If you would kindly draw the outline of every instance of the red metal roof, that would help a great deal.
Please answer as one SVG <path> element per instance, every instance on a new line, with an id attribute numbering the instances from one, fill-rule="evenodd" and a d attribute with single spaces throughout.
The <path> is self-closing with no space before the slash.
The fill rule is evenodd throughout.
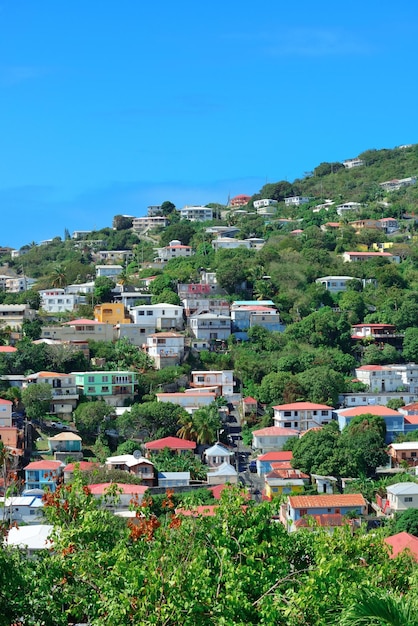
<path id="1" fill-rule="evenodd" d="M 74 471 L 77 466 L 80 471 L 87 471 L 95 469 L 95 468 L 99 467 L 99 463 L 84 461 L 80 461 L 78 462 L 70 463 L 66 465 L 63 471 L 66 472 L 70 472 Z"/>
<path id="2" fill-rule="evenodd" d="M 12 353 L 17 351 L 17 348 L 10 346 L 0 346 L 0 353 Z"/>
<path id="3" fill-rule="evenodd" d="M 299 436 L 299 431 L 293 429 L 281 427 L 277 427 L 273 426 L 274 427 L 268 427 L 258 430 L 253 431 L 253 435 L 260 436 Z"/>
<path id="4" fill-rule="evenodd" d="M 161 450 L 165 448 L 176 450 L 194 450 L 196 447 L 196 442 L 171 436 L 149 442 L 145 443 L 145 448 L 149 450 Z"/>
<path id="5" fill-rule="evenodd" d="M 102 324 L 102 322 L 98 322 L 97 320 L 93 320 L 84 318 L 82 318 L 78 319 L 72 320 L 68 322 L 64 322 L 63 325 L 93 325 Z"/>
<path id="6" fill-rule="evenodd" d="M 257 404 L 257 400 L 254 398 L 250 396 L 246 397 L 243 400 L 244 403 L 253 404 Z"/>
<path id="7" fill-rule="evenodd" d="M 391 536 L 384 539 L 384 541 L 391 549 L 390 558 L 395 558 L 397 555 L 405 550 L 409 550 L 412 554 L 415 560 L 418 561 L 418 538 L 406 532 L 401 532 Z"/>
<path id="8" fill-rule="evenodd" d="M 404 423 L 411 424 L 411 425 L 418 424 L 418 415 L 409 415 L 404 417 Z"/>
<path id="9" fill-rule="evenodd" d="M 40 461 L 36 461 L 32 462 L 25 466 L 24 470 L 56 470 L 60 468 L 63 464 L 59 461 L 53 461 L 44 460 Z"/>
<path id="10" fill-rule="evenodd" d="M 110 487 L 116 486 L 118 489 L 118 491 L 125 495 L 143 494 L 147 491 L 148 487 L 144 485 L 117 483 L 108 482 L 108 483 L 91 484 L 87 486 L 93 495 L 103 495 L 105 491 Z"/>
<path id="11" fill-rule="evenodd" d="M 310 516 L 310 519 L 314 519 L 318 526 L 323 527 L 339 527 L 348 522 L 343 515 L 339 514 L 323 514 L 321 515 L 316 515 Z M 301 518 L 294 523 L 297 528 L 303 527 L 307 527 L 310 525 L 309 518 Z"/>

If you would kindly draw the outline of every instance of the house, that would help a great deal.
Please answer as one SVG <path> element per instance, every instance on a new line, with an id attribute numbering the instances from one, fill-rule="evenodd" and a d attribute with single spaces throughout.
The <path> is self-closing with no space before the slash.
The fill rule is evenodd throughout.
<path id="1" fill-rule="evenodd" d="M 99 322 L 91 319 L 81 318 L 65 322 L 59 326 L 42 326 L 41 339 L 52 339 L 74 343 L 85 342 L 89 340 L 98 341 L 113 341 L 115 333 L 113 325 Z"/>
<path id="2" fill-rule="evenodd" d="M 290 451 L 270 451 L 257 457 L 257 473 L 260 477 L 270 472 L 274 469 L 288 469 L 292 468 L 290 464 L 294 454 Z"/>
<path id="3" fill-rule="evenodd" d="M 194 453 L 196 449 L 196 442 L 176 437 L 171 436 L 145 443 L 144 447 L 147 452 L 147 456 L 153 453 L 157 453 L 167 449 L 169 450 L 174 454 Z"/>
<path id="4" fill-rule="evenodd" d="M 343 164 L 344 168 L 349 169 L 356 167 L 363 166 L 365 162 L 361 159 L 357 157 L 357 158 L 348 159 L 343 161 Z"/>
<path id="5" fill-rule="evenodd" d="M 50 385 L 52 392 L 52 399 L 50 408 L 50 412 L 55 415 L 65 415 L 69 416 L 76 407 L 79 399 L 79 394 L 77 390 L 76 382 L 74 374 L 70 374 L 42 371 L 29 375 L 26 379 L 26 387 L 32 384 L 45 383 Z"/>
<path id="6" fill-rule="evenodd" d="M 78 372 L 74 373 L 77 387 L 81 393 L 89 398 L 102 399 L 112 406 L 123 406 L 126 400 L 134 398 L 136 376 L 135 372 L 129 371 L 90 371 L 88 372 Z"/>
<path id="7" fill-rule="evenodd" d="M 254 303 L 248 304 L 240 304 L 237 302 L 233 302 L 231 308 L 232 329 L 237 338 L 244 340 L 248 339 L 247 330 L 255 326 L 260 326 L 265 329 L 271 331 L 283 332 L 285 327 L 282 323 L 277 309 L 273 306 L 266 306 L 256 301 Z"/>
<path id="8" fill-rule="evenodd" d="M 399 262 L 401 257 L 395 256 L 388 252 L 375 252 L 369 251 L 365 252 L 361 251 L 348 251 L 343 253 L 342 257 L 345 262 L 358 262 L 376 259 L 376 258 L 380 258 L 395 262 Z"/>
<path id="9" fill-rule="evenodd" d="M 67 456 L 71 456 L 77 459 L 82 459 L 82 438 L 74 432 L 63 432 L 48 438 L 49 450 L 53 455 L 56 460 L 64 461 Z"/>
<path id="10" fill-rule="evenodd" d="M 56 313 L 66 311 L 72 311 L 80 304 L 86 304 L 86 296 L 73 293 L 67 293 L 65 288 L 53 288 L 51 289 L 40 290 L 41 302 L 41 308 L 48 313 Z"/>
<path id="11" fill-rule="evenodd" d="M 110 324 L 114 325 L 117 324 L 130 324 L 132 321 L 126 310 L 124 305 L 119 302 L 117 303 L 109 303 L 99 304 L 94 307 L 94 314 L 95 320 L 101 323 Z"/>
<path id="12" fill-rule="evenodd" d="M 234 208 L 239 207 L 245 206 L 251 200 L 251 196 L 250 196 L 243 194 L 239 194 L 231 199 L 230 198 L 229 206 Z"/>
<path id="13" fill-rule="evenodd" d="M 311 476 L 319 494 L 331 494 L 335 493 L 336 489 L 337 478 L 333 476 L 326 476 L 322 475 L 312 474 Z"/>
<path id="14" fill-rule="evenodd" d="M 350 222 L 348 225 L 355 229 L 358 234 L 363 228 L 370 229 L 377 229 L 381 230 L 382 226 L 380 220 L 370 219 L 360 219 Z"/>
<path id="15" fill-rule="evenodd" d="M 174 305 L 166 303 L 161 303 L 153 305 L 141 305 L 132 307 L 130 313 L 132 317 L 133 323 L 147 327 L 151 327 L 155 330 L 171 330 L 173 329 L 182 330 L 184 325 L 183 318 L 183 307 L 178 305 Z"/>
<path id="16" fill-rule="evenodd" d="M 105 277 L 115 280 L 121 274 L 123 270 L 123 266 L 118 264 L 114 265 L 96 265 L 96 278 Z"/>
<path id="17" fill-rule="evenodd" d="M 257 209 L 257 213 L 258 213 L 258 209 L 261 209 L 265 207 L 268 207 L 277 205 L 277 201 L 273 199 L 269 199 L 263 198 L 264 199 L 255 200 L 253 203 L 254 208 Z"/>
<path id="18" fill-rule="evenodd" d="M 391 459 L 392 465 L 393 467 L 397 467 L 402 464 L 406 463 L 410 466 L 416 467 L 418 463 L 418 441 L 410 441 L 406 442 L 398 443 L 393 443 L 389 445 L 388 449 L 388 453 Z"/>
<path id="19" fill-rule="evenodd" d="M 401 482 L 387 487 L 387 499 L 376 496 L 377 504 L 385 515 L 392 515 L 406 510 L 412 508 L 418 508 L 418 484 L 414 482 Z"/>
<path id="20" fill-rule="evenodd" d="M 412 394 L 418 394 L 418 365 L 414 363 L 406 364 L 390 364 L 382 366 L 376 365 L 367 365 L 359 367 L 355 369 L 355 376 L 359 381 L 368 386 L 369 390 L 374 393 L 387 392 L 394 392 L 401 391 Z M 385 325 L 384 331 L 392 330 L 395 327 L 387 328 L 391 325 Z M 384 336 L 384 332 L 377 334 L 377 338 Z M 366 328 L 371 325 L 365 326 Z"/>
<path id="21" fill-rule="evenodd" d="M 174 487 L 188 487 L 190 483 L 190 472 L 173 472 L 159 471 L 158 474 L 158 487 L 162 487 L 168 489 Z"/>
<path id="22" fill-rule="evenodd" d="M 180 364 L 184 356 L 184 336 L 174 332 L 161 332 L 151 334 L 147 337 L 147 341 L 144 347 L 147 353 L 153 360 L 157 369 L 162 369 L 168 366 Z"/>
<path id="23" fill-rule="evenodd" d="M 404 336 L 396 333 L 396 326 L 391 324 L 382 324 L 364 323 L 362 324 L 356 324 L 352 326 L 352 334 L 351 336 L 353 340 L 361 340 L 365 338 L 372 338 L 379 342 L 383 342 L 397 339 Z"/>
<path id="24" fill-rule="evenodd" d="M 207 476 L 207 481 L 208 485 L 231 484 L 238 484 L 238 473 L 234 467 L 230 464 L 228 460 L 226 460 L 218 466 L 208 471 Z"/>
<path id="25" fill-rule="evenodd" d="M 348 202 L 341 204 L 336 207 L 336 211 L 339 216 L 343 215 L 347 212 L 354 212 L 358 211 L 361 207 L 361 204 L 356 202 Z"/>
<path id="26" fill-rule="evenodd" d="M 126 338 L 131 344 L 141 348 L 146 344 L 149 336 L 155 333 L 155 328 L 152 326 L 148 326 L 141 324 L 126 323 L 124 324 L 117 324 L 114 326 L 115 340 Z"/>
<path id="27" fill-rule="evenodd" d="M 284 428 L 294 429 L 298 431 L 304 431 L 314 427 L 322 426 L 330 422 L 333 418 L 332 414 L 334 409 L 326 405 L 308 402 L 296 402 L 291 404 L 278 405 L 273 407 L 274 413 L 274 426 Z"/>
<path id="28" fill-rule="evenodd" d="M 253 433 L 252 448 L 258 450 L 263 454 L 270 451 L 277 450 L 281 450 L 284 445 L 289 438 L 299 436 L 299 431 L 281 427 L 272 426 L 252 431 Z"/>
<path id="29" fill-rule="evenodd" d="M 184 307 L 184 312 L 187 318 L 195 314 L 208 313 L 229 317 L 230 311 L 230 307 L 229 302 L 222 298 L 206 297 L 197 297 L 194 295 L 190 295 L 190 296 L 182 298 L 182 303 Z M 210 287 L 206 285 L 197 285 L 203 287 Z"/>
<path id="30" fill-rule="evenodd" d="M 28 304 L 0 304 L 0 327 L 5 326 L 9 326 L 13 330 L 20 330 L 24 320 L 33 321 L 36 316 L 36 311 L 30 308 Z"/>
<path id="31" fill-rule="evenodd" d="M 64 464 L 60 461 L 51 461 L 43 460 L 29 463 L 24 469 L 25 473 L 25 489 L 48 489 L 53 492 L 56 489 L 57 483 L 61 477 Z"/>
<path id="32" fill-rule="evenodd" d="M 244 419 L 250 415 L 257 415 L 258 409 L 258 401 L 254 398 L 250 396 L 245 396 L 240 402 L 239 408 L 241 414 Z"/>
<path id="33" fill-rule="evenodd" d="M 406 551 L 406 552 L 410 553 L 414 560 L 418 562 L 418 537 L 406 532 L 401 532 L 394 535 L 389 536 L 384 539 L 384 543 L 389 547 L 390 557 L 391 559 L 396 558 L 400 554 Z"/>
<path id="34" fill-rule="evenodd" d="M 214 218 L 214 211 L 211 207 L 197 206 L 186 206 L 180 210 L 180 214 L 181 218 L 194 222 L 199 222 L 212 221 Z"/>
<path id="35" fill-rule="evenodd" d="M 173 240 L 169 242 L 169 245 L 161 248 L 156 248 L 156 256 L 155 261 L 164 263 L 172 259 L 188 257 L 192 256 L 193 252 L 192 247 L 187 245 L 182 245 L 181 240 Z"/>
<path id="36" fill-rule="evenodd" d="M 218 467 L 226 462 L 229 464 L 230 459 L 233 457 L 234 453 L 228 449 L 218 442 L 205 450 L 203 454 L 205 458 L 206 462 L 209 467 Z"/>
<path id="37" fill-rule="evenodd" d="M 13 404 L 11 401 L 0 398 L 0 427 L 12 427 L 12 414 Z"/>
<path id="38" fill-rule="evenodd" d="M 0 506 L 3 510 L 3 521 L 7 521 L 11 524 L 14 522 L 27 525 L 40 524 L 43 516 L 43 508 L 44 504 L 41 498 L 33 496 L 12 496 L 10 497 L 0 497 Z"/>
<path id="39" fill-rule="evenodd" d="M 94 462 L 82 461 L 73 462 L 69 463 L 65 466 L 63 470 L 64 482 L 65 483 L 71 482 L 73 479 L 75 469 L 80 472 L 92 472 L 99 468 L 99 463 Z"/>
<path id="40" fill-rule="evenodd" d="M 379 416 L 384 419 L 386 426 L 386 443 L 391 443 L 396 437 L 398 435 L 404 433 L 404 416 L 399 412 L 382 405 L 369 405 L 365 406 L 361 406 L 337 410 L 336 413 L 340 429 L 341 430 L 347 426 L 354 417 L 361 415 L 367 414 L 375 416 Z"/>
<path id="41" fill-rule="evenodd" d="M 215 401 L 217 395 L 213 392 L 192 391 L 187 393 L 178 392 L 172 393 L 157 393 L 156 396 L 158 402 L 170 402 L 183 407 L 187 412 L 191 414 L 200 408 L 207 407 Z"/>
<path id="42" fill-rule="evenodd" d="M 391 234 L 399 229 L 399 225 L 398 220 L 392 217 L 387 217 L 389 218 L 381 218 L 379 221 L 381 225 L 382 230 L 387 234 Z"/>
<path id="43" fill-rule="evenodd" d="M 169 222 L 168 218 L 163 216 L 147 216 L 145 217 L 137 217 L 133 219 L 132 225 L 132 229 L 135 234 L 139 235 L 158 228 L 165 228 L 168 226 Z"/>
<path id="44" fill-rule="evenodd" d="M 394 399 L 401 400 L 404 402 L 412 402 L 416 399 L 416 394 L 410 394 L 402 391 L 396 392 L 384 392 L 380 391 L 376 388 L 372 391 L 367 391 L 352 393 L 344 393 L 339 395 L 340 408 L 345 408 L 357 406 L 374 405 L 387 405 L 389 401 Z M 398 410 L 403 413 L 402 409 Z"/>
<path id="45" fill-rule="evenodd" d="M 276 496 L 280 496 L 284 494 L 294 494 L 303 493 L 305 486 L 309 484 L 309 475 L 302 473 L 299 469 L 274 469 L 264 475 L 265 483 L 264 493 L 267 499 L 271 499 Z"/>
<path id="46" fill-rule="evenodd" d="M 379 184 L 384 191 L 389 192 L 396 191 L 404 187 L 415 185 L 417 181 L 417 177 L 408 177 L 401 179 L 394 179 L 380 183 Z"/>
<path id="47" fill-rule="evenodd" d="M 262 238 L 258 238 L 254 237 L 245 239 L 239 239 L 231 237 L 218 237 L 212 241 L 212 246 L 216 252 L 221 249 L 234 249 L 244 247 L 248 249 L 260 250 L 263 246 L 266 241 Z"/>
<path id="48" fill-rule="evenodd" d="M 138 507 L 141 503 L 150 485 L 144 484 L 143 485 L 108 482 L 109 483 L 88 484 L 88 488 L 92 495 L 101 500 L 104 507 L 116 514 L 122 511 L 128 511 L 134 502 Z"/>
<path id="49" fill-rule="evenodd" d="M 310 202 L 310 198 L 309 197 L 297 196 L 291 196 L 293 197 L 289 197 L 285 198 L 285 206 L 288 207 L 292 207 L 296 206 L 297 207 L 303 204 L 309 203 Z"/>
<path id="50" fill-rule="evenodd" d="M 189 321 L 190 329 L 196 339 L 200 339 L 216 341 L 223 341 L 227 340 L 231 333 L 231 318 L 226 315 L 218 315 L 214 313 L 202 313 L 190 316 Z"/>
<path id="51" fill-rule="evenodd" d="M 334 495 L 305 495 L 289 496 L 286 504 L 282 505 L 280 513 L 280 519 L 290 532 L 296 530 L 301 524 L 297 522 L 307 516 L 314 516 L 318 518 L 317 521 L 326 523 L 327 519 L 320 519 L 324 516 L 331 515 L 338 515 L 342 517 L 336 520 L 336 525 L 341 525 L 343 516 L 354 513 L 358 516 L 367 514 L 367 503 L 362 494 L 336 494 Z"/>
<path id="52" fill-rule="evenodd" d="M 349 284 L 352 284 L 352 281 L 356 281 L 361 282 L 360 278 L 349 276 L 324 276 L 326 277 L 317 278 L 315 282 L 324 286 L 329 292 L 334 293 L 338 293 L 346 290 Z"/>
<path id="53" fill-rule="evenodd" d="M 102 251 L 95 252 L 93 256 L 96 262 L 107 264 L 107 263 L 126 264 L 130 262 L 134 258 L 134 254 L 132 250 L 102 250 Z"/>
<path id="54" fill-rule="evenodd" d="M 136 456 L 129 454 L 119 455 L 107 458 L 105 462 L 105 467 L 110 470 L 113 469 L 122 470 L 141 478 L 143 484 L 149 487 L 156 485 L 156 471 L 152 462 L 144 457 Z"/>
<path id="55" fill-rule="evenodd" d="M 5 282 L 6 284 L 6 291 L 10 293 L 19 293 L 24 292 L 31 289 L 36 284 L 36 280 L 32 278 L 25 276 L 18 276 L 16 277 L 8 277 Z"/>
<path id="56" fill-rule="evenodd" d="M 197 370 L 191 372 L 191 378 L 190 387 L 195 388 L 215 387 L 215 390 L 218 396 L 229 396 L 233 394 L 234 383 L 233 374 L 233 370 L 221 370 L 217 371 L 213 370 L 205 371 L 195 371 Z"/>

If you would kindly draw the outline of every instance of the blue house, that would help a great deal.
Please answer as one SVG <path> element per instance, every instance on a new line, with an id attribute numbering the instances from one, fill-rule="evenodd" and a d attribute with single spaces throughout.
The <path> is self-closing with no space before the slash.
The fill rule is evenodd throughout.
<path id="1" fill-rule="evenodd" d="M 294 531 L 306 521 L 305 518 L 310 515 L 319 525 L 330 526 L 341 525 L 343 522 L 343 516 L 355 512 L 358 516 L 366 514 L 367 510 L 367 504 L 362 494 L 325 494 L 307 496 L 303 495 L 289 496 L 286 504 L 282 505 L 280 518 L 289 531 Z"/>
<path id="2" fill-rule="evenodd" d="M 53 492 L 56 489 L 57 483 L 61 476 L 64 464 L 59 461 L 49 461 L 43 460 L 29 463 L 24 469 L 25 473 L 25 489 L 48 489 Z"/>
<path id="3" fill-rule="evenodd" d="M 386 443 L 392 443 L 399 434 L 404 434 L 404 415 L 397 411 L 381 405 L 366 405 L 364 406 L 358 406 L 347 409 L 343 409 L 336 412 L 340 430 L 341 430 L 347 426 L 353 418 L 360 415 L 369 414 L 382 417 L 384 419 L 386 426 Z"/>

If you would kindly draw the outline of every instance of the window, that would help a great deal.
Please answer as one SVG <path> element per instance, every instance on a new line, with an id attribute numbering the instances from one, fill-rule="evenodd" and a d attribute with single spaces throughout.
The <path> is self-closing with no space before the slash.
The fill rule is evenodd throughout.
<path id="1" fill-rule="evenodd" d="M 94 376 L 88 376 L 88 383 L 93 383 L 94 381 Z"/>
<path id="2" fill-rule="evenodd" d="M 416 458 L 417 454 L 415 451 L 413 452 L 411 452 L 411 458 Z"/>
<path id="3" fill-rule="evenodd" d="M 147 310 L 147 316 L 152 316 L 153 314 L 152 310 Z"/>
<path id="4" fill-rule="evenodd" d="M 87 392 L 90 393 L 95 393 L 95 387 L 88 387 Z"/>
<path id="5" fill-rule="evenodd" d="M 304 508 L 300 509 L 299 513 L 302 518 L 304 516 L 307 515 L 307 509 L 302 509 Z"/>
<path id="6" fill-rule="evenodd" d="M 291 428 L 291 422 L 284 422 L 284 427 L 287 428 Z"/>
<path id="7" fill-rule="evenodd" d="M 284 411 L 284 416 L 286 417 L 290 417 L 291 415 L 291 411 Z"/>
<path id="8" fill-rule="evenodd" d="M 102 376 L 102 381 L 103 383 L 108 382 L 108 376 L 106 375 L 107 376 Z"/>
<path id="9" fill-rule="evenodd" d="M 204 376 L 198 376 L 197 379 L 198 382 L 204 382 L 205 378 L 204 380 Z"/>
<path id="10" fill-rule="evenodd" d="M 328 416 L 328 411 L 326 410 L 322 410 L 321 413 L 322 416 Z"/>
<path id="11" fill-rule="evenodd" d="M 145 311 L 141 310 L 139 310 L 138 313 L 140 316 L 144 316 L 145 315 Z"/>
<path id="12" fill-rule="evenodd" d="M 413 502 L 413 498 L 411 497 L 404 497 L 404 502 L 407 503 L 411 503 Z"/>
<path id="13" fill-rule="evenodd" d="M 104 393 L 108 393 L 109 391 L 109 387 L 107 386 L 102 386 L 101 392 L 102 391 Z"/>

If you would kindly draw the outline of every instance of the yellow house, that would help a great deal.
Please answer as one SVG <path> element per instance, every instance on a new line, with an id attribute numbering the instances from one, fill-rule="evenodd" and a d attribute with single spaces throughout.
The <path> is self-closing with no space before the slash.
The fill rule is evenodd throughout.
<path id="1" fill-rule="evenodd" d="M 305 485 L 309 484 L 309 476 L 296 469 L 280 469 L 277 467 L 281 464 L 272 464 L 277 466 L 273 470 L 265 475 L 265 490 L 264 488 L 265 497 L 269 499 L 285 494 L 300 494 L 304 492 Z"/>
<path id="2" fill-rule="evenodd" d="M 121 303 L 103 303 L 105 304 L 96 305 L 94 309 L 95 320 L 102 323 L 115 324 L 129 324 L 133 322 L 127 314 L 126 315 L 125 306 Z"/>
<path id="3" fill-rule="evenodd" d="M 378 251 L 386 251 L 392 247 L 393 247 L 394 243 L 392 242 L 381 242 L 377 243 L 373 243 L 372 246 L 373 250 Z"/>

